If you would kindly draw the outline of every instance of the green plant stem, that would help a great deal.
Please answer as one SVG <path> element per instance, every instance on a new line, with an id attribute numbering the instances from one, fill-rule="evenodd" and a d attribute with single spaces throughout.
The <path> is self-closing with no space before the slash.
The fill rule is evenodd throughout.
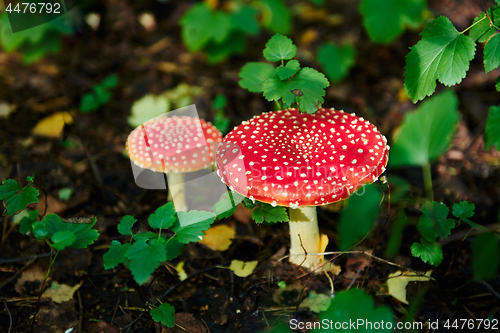
<path id="1" fill-rule="evenodd" d="M 428 200 L 432 201 L 434 200 L 433 195 L 433 190 L 432 179 L 431 168 L 430 163 L 427 163 L 422 166 L 423 174 L 424 187 L 426 196 Z"/>
<path id="2" fill-rule="evenodd" d="M 480 19 L 470 26 L 464 30 L 458 33 L 463 34 L 469 30 L 477 24 L 481 22 L 485 19 L 486 19 L 486 16 Z"/>

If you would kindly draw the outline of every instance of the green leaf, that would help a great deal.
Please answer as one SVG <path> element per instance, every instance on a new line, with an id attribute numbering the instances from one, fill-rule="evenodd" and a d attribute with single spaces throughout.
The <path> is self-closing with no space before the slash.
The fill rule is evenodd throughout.
<path id="1" fill-rule="evenodd" d="M 500 245 L 498 237 L 492 233 L 485 233 L 477 236 L 474 242 L 472 254 L 472 267 L 475 279 L 479 279 L 488 280 L 494 278 L 498 271 L 500 264 Z"/>
<path id="2" fill-rule="evenodd" d="M 389 307 L 376 307 L 373 298 L 365 293 L 362 289 L 357 289 L 353 288 L 346 291 L 338 292 L 332 300 L 329 309 L 320 314 L 320 322 L 334 323 L 344 323 L 357 322 L 362 320 L 366 323 L 378 323 L 385 322 L 379 329 L 370 328 L 366 325 L 359 325 L 357 328 L 337 330 L 344 332 L 357 332 L 361 333 L 374 332 L 392 332 L 391 328 L 395 326 L 392 312 Z M 321 328 L 311 330 L 312 333 L 326 332 Z"/>
<path id="3" fill-rule="evenodd" d="M 252 219 L 257 223 L 263 223 L 264 221 L 269 223 L 284 222 L 290 221 L 285 207 L 279 206 L 274 207 L 269 204 L 260 202 L 252 211 Z"/>
<path id="4" fill-rule="evenodd" d="M 182 32 L 181 33 L 184 43 L 190 52 L 195 52 L 201 49 L 212 40 L 220 43 L 225 40 L 232 28 L 231 21 L 228 14 L 222 12 L 212 11 L 205 3 L 199 3 L 192 6 L 183 16 L 180 21 L 182 28 Z"/>
<path id="5" fill-rule="evenodd" d="M 417 27 L 422 21 L 423 12 L 426 7 L 426 0 L 384 0 L 383 3 L 378 0 L 362 0 L 360 7 L 360 11 L 363 17 L 363 24 L 371 40 L 378 43 L 389 43 L 401 36 L 407 26 Z"/>
<path id="6" fill-rule="evenodd" d="M 118 240 L 113 240 L 110 246 L 108 251 L 103 256 L 103 263 L 104 269 L 111 269 L 122 263 L 126 260 L 126 254 L 131 245 L 130 242 L 122 245 Z"/>
<path id="7" fill-rule="evenodd" d="M 227 98 L 222 93 L 218 93 L 212 102 L 212 108 L 217 110 L 225 108 L 227 105 Z"/>
<path id="8" fill-rule="evenodd" d="M 485 150 L 489 150 L 493 145 L 500 151 L 500 106 L 491 106 L 489 109 L 487 121 L 485 129 L 484 137 L 485 145 Z"/>
<path id="9" fill-rule="evenodd" d="M 45 223 L 42 221 L 37 221 L 32 224 L 32 232 L 34 236 L 38 239 L 42 239 L 48 235 L 48 233 L 45 227 Z"/>
<path id="10" fill-rule="evenodd" d="M 439 94 L 422 103 L 416 112 L 407 113 L 402 124 L 394 136 L 389 165 L 395 167 L 409 165 L 422 166 L 438 158 L 447 151 L 453 140 L 459 121 L 460 116 L 457 110 L 458 100 L 455 94 L 450 90 Z"/>
<path id="11" fill-rule="evenodd" d="M 34 222 L 35 223 L 37 218 L 39 214 L 38 210 L 33 210 L 28 213 L 28 216 L 23 217 L 19 223 L 19 231 L 20 233 L 25 234 L 32 230 L 32 226 Z"/>
<path id="12" fill-rule="evenodd" d="M 421 210 L 424 214 L 420 219 L 417 228 L 421 233 L 424 239 L 430 242 L 435 241 L 436 237 L 445 237 L 450 235 L 452 230 L 456 225 L 454 219 L 447 219 L 449 211 L 449 209 L 447 205 L 443 203 L 433 202 L 428 201 L 422 206 Z"/>
<path id="13" fill-rule="evenodd" d="M 461 82 L 469 68 L 470 61 L 474 58 L 475 52 L 475 42 L 469 37 L 459 33 L 448 18 L 442 16 L 437 18 L 426 27 L 422 33 L 422 38 L 416 45 L 412 47 L 406 58 L 405 77 L 405 81 L 404 86 L 407 94 L 414 103 L 434 93 L 436 86 L 436 80 L 447 86 L 451 86 Z"/>
<path id="14" fill-rule="evenodd" d="M 137 220 L 133 217 L 129 215 L 125 215 L 120 222 L 117 227 L 118 231 L 121 235 L 129 236 L 133 235 L 132 228 L 135 223 Z"/>
<path id="15" fill-rule="evenodd" d="M 214 222 L 216 217 L 213 213 L 205 211 L 200 211 L 192 210 L 188 212 L 178 212 L 179 220 L 175 222 L 174 226 L 171 228 L 175 233 L 177 240 L 181 243 L 186 244 L 192 242 L 196 242 L 202 239 L 204 235 L 203 231 L 209 229 L 210 225 Z M 184 226 L 181 226 L 181 221 Z"/>
<path id="16" fill-rule="evenodd" d="M 338 227 L 338 231 L 340 236 L 340 249 L 343 250 L 347 249 L 365 237 L 367 233 L 369 233 L 373 226 L 375 220 L 378 216 L 379 205 L 382 199 L 382 194 L 378 184 L 371 184 L 363 187 L 353 194 L 349 199 L 347 206 L 342 213 L 340 217 L 340 222 Z"/>
<path id="17" fill-rule="evenodd" d="M 233 54 L 242 53 L 245 48 L 245 42 L 246 44 L 245 36 L 242 32 L 237 30 L 232 30 L 229 34 L 223 41 L 219 42 L 212 41 L 208 43 L 204 49 L 207 56 L 207 63 L 212 64 L 218 63 L 224 60 Z"/>
<path id="18" fill-rule="evenodd" d="M 485 45 L 484 50 L 484 65 L 486 73 L 487 73 L 499 67 L 500 65 L 500 34 L 496 34 L 490 38 Z"/>
<path id="19" fill-rule="evenodd" d="M 86 113 L 97 110 L 97 109 L 100 105 L 96 97 L 93 93 L 87 93 L 82 96 L 82 98 L 80 104 L 80 111 Z"/>
<path id="20" fill-rule="evenodd" d="M 278 76 L 281 80 L 284 80 L 289 78 L 295 74 L 300 68 L 300 64 L 298 60 L 289 60 L 285 66 L 281 65 L 275 69 L 275 71 Z"/>
<path id="21" fill-rule="evenodd" d="M 152 232 L 141 232 L 133 235 L 133 239 L 137 242 L 145 242 L 150 239 L 158 235 Z"/>
<path id="22" fill-rule="evenodd" d="M 484 12 L 474 19 L 472 28 L 470 30 L 469 36 L 475 41 L 483 43 L 487 41 L 496 31 L 495 27 L 491 26 L 489 21 Z M 490 17 L 494 19 L 494 22 L 497 27 L 500 22 L 500 6 L 496 6 L 491 8 L 489 7 L 487 11 Z"/>
<path id="23" fill-rule="evenodd" d="M 466 219 L 472 217 L 474 214 L 475 204 L 471 203 L 467 201 L 462 201 L 459 203 L 454 203 L 452 209 L 452 214 L 456 217 L 462 219 Z"/>
<path id="24" fill-rule="evenodd" d="M 17 193 L 18 191 L 22 189 L 18 182 L 12 179 L 8 179 L 4 181 L 3 181 L 1 186 L 0 184 L 0 200 L 5 200 Z"/>
<path id="25" fill-rule="evenodd" d="M 115 88 L 118 82 L 118 77 L 116 74 L 112 74 L 103 79 L 103 80 L 100 85 L 102 88 L 106 88 L 110 89 Z"/>
<path id="26" fill-rule="evenodd" d="M 411 252 L 414 257 L 420 258 L 423 262 L 428 263 L 437 267 L 442 262 L 443 258 L 443 254 L 442 249 L 440 244 L 435 242 L 430 243 L 424 242 L 426 243 L 413 243 L 411 247 Z"/>
<path id="27" fill-rule="evenodd" d="M 250 34 L 257 34 L 259 31 L 259 26 L 257 20 L 257 10 L 249 6 L 245 5 L 241 5 L 238 11 L 233 12 L 230 14 L 230 18 L 233 29 L 238 29 L 245 33 Z"/>
<path id="28" fill-rule="evenodd" d="M 294 103 L 298 103 L 300 112 L 314 113 L 323 102 L 323 97 L 325 94 L 325 88 L 329 86 L 329 83 L 325 76 L 314 69 L 306 67 L 301 69 L 297 74 L 290 79 L 283 81 L 275 74 L 270 76 L 264 81 L 263 88 L 263 93 L 265 98 L 270 101 L 282 99 L 285 107 L 289 107 Z"/>
<path id="29" fill-rule="evenodd" d="M 175 258 L 185 249 L 186 245 L 179 242 L 175 236 L 174 238 L 172 238 L 167 242 L 165 246 L 166 252 L 166 261 L 169 261 Z"/>
<path id="30" fill-rule="evenodd" d="M 232 215 L 236 209 L 239 203 L 241 203 L 245 197 L 235 192 L 227 192 L 222 195 L 220 200 L 215 204 L 212 209 L 219 219 L 226 218 Z"/>
<path id="31" fill-rule="evenodd" d="M 264 26 L 271 31 L 276 33 L 287 34 L 291 32 L 292 28 L 292 15 L 290 11 L 288 6 L 281 0 L 267 0 L 263 1 L 256 1 L 252 3 L 261 10 L 262 14 L 261 21 Z"/>
<path id="32" fill-rule="evenodd" d="M 500 92 L 500 75 L 495 81 L 495 86 L 496 90 Z"/>
<path id="33" fill-rule="evenodd" d="M 129 267 L 136 282 L 141 286 L 160 265 L 160 263 L 166 260 L 166 256 L 165 245 L 160 242 L 155 242 L 151 245 L 143 241 L 135 241 L 126 252 L 126 258 L 130 260 Z"/>
<path id="34" fill-rule="evenodd" d="M 239 73 L 240 80 L 238 82 L 241 87 L 250 91 L 251 92 L 262 92 L 265 79 L 273 73 L 275 69 L 273 65 L 267 63 L 259 62 L 249 62 L 244 66 L 243 66 Z"/>
<path id="35" fill-rule="evenodd" d="M 149 224 L 151 228 L 159 229 L 163 229 L 170 228 L 176 220 L 175 209 L 173 202 L 168 202 L 168 203 L 158 208 L 154 213 L 149 216 Z"/>
<path id="36" fill-rule="evenodd" d="M 160 322 L 164 325 L 172 329 L 175 325 L 174 317 L 175 309 L 169 304 L 165 302 L 158 307 L 154 308 L 150 310 L 150 314 L 153 320 L 157 322 Z"/>
<path id="37" fill-rule="evenodd" d="M 94 97 L 98 105 L 103 105 L 108 102 L 111 97 L 111 93 L 106 89 L 99 85 L 92 86 L 95 93 Z"/>
<path id="38" fill-rule="evenodd" d="M 60 231 L 70 231 L 76 235 L 76 240 L 72 243 L 71 247 L 78 249 L 85 248 L 92 243 L 98 238 L 99 234 L 97 230 L 92 229 L 96 222 L 96 219 L 94 218 L 93 222 L 89 224 L 83 223 L 69 223 L 63 222 L 59 216 L 55 214 L 48 214 L 42 221 L 45 226 L 46 236 L 50 238 L 56 233 Z"/>
<path id="39" fill-rule="evenodd" d="M 331 43 L 329 44 L 323 44 L 318 51 L 318 60 L 319 62 L 325 70 L 327 76 L 331 81 L 338 82 L 345 78 L 351 68 L 355 63 L 355 50 L 352 44 L 346 44 L 339 46 L 335 44 Z"/>
<path id="40" fill-rule="evenodd" d="M 12 195 L 5 200 L 7 206 L 6 213 L 8 215 L 13 215 L 25 208 L 30 204 L 38 202 L 38 198 L 39 192 L 36 188 L 29 186 L 22 188 L 20 193 Z"/>
<path id="41" fill-rule="evenodd" d="M 214 116 L 213 124 L 221 133 L 225 133 L 228 131 L 230 123 L 230 119 L 225 116 L 223 109 L 219 109 Z"/>
<path id="42" fill-rule="evenodd" d="M 72 232 L 68 230 L 63 230 L 65 231 L 59 231 L 55 233 L 54 234 L 51 238 L 52 242 L 53 242 L 52 246 L 56 249 L 60 251 L 72 245 L 76 239 L 76 235 Z"/>
<path id="43" fill-rule="evenodd" d="M 269 61 L 274 62 L 291 59 L 295 56 L 297 51 L 297 47 L 293 43 L 291 39 L 287 37 L 280 34 L 276 34 L 269 39 L 263 52 L 264 57 Z"/>

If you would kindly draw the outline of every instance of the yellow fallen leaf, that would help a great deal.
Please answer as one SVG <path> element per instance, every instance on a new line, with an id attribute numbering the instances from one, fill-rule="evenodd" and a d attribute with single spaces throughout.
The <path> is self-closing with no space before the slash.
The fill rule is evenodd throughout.
<path id="1" fill-rule="evenodd" d="M 44 291 L 41 298 L 51 298 L 55 303 L 60 303 L 71 300 L 75 291 L 80 288 L 83 283 L 81 280 L 80 284 L 74 285 L 76 286 L 71 286 L 63 284 L 59 285 L 57 282 L 53 282 L 50 288 Z"/>
<path id="2" fill-rule="evenodd" d="M 234 239 L 236 233 L 233 227 L 225 225 L 219 225 L 212 227 L 206 231 L 203 240 L 198 241 L 215 251 L 225 251 L 229 248 L 232 243 L 232 239 Z"/>
<path id="3" fill-rule="evenodd" d="M 409 304 L 406 298 L 406 287 L 409 282 L 416 281 L 425 282 L 429 281 L 432 271 L 430 270 L 425 273 L 425 276 L 419 276 L 414 273 L 410 272 L 404 272 L 398 271 L 394 273 L 389 275 L 389 279 L 387 280 L 388 290 L 389 294 L 398 300 L 406 304 Z"/>
<path id="4" fill-rule="evenodd" d="M 246 277 L 252 274 L 258 263 L 257 261 L 252 261 L 246 262 L 238 260 L 237 261 L 236 259 L 231 261 L 229 269 L 230 268 L 234 273 L 234 274 L 240 277 Z"/>
<path id="5" fill-rule="evenodd" d="M 57 112 L 47 117 L 46 117 L 39 121 L 32 131 L 32 134 L 42 136 L 50 137 L 55 138 L 59 138 L 61 135 L 65 124 L 71 124 L 73 121 L 72 117 L 70 113 L 63 111 L 65 112 Z"/>
<path id="6" fill-rule="evenodd" d="M 181 262 L 175 267 L 180 280 L 180 281 L 184 281 L 188 276 L 184 269 L 184 262 Z"/>

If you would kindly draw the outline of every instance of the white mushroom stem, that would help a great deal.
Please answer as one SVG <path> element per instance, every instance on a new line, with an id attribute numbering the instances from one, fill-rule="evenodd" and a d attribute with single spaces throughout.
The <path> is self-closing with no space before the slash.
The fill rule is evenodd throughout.
<path id="1" fill-rule="evenodd" d="M 290 262 L 297 265 L 301 265 L 310 270 L 316 269 L 323 261 L 323 255 L 315 254 L 322 252 L 318 223 L 316 207 L 314 206 L 305 206 L 293 209 L 289 208 L 289 224 L 291 245 L 290 248 Z M 307 251 L 307 257 L 305 254 L 304 249 Z"/>
<path id="2" fill-rule="evenodd" d="M 187 206 L 185 198 L 184 179 L 184 174 L 179 172 L 177 173 L 171 170 L 167 173 L 168 181 L 168 190 L 169 188 L 168 200 L 174 202 L 176 212 L 183 211 L 187 211 Z"/>

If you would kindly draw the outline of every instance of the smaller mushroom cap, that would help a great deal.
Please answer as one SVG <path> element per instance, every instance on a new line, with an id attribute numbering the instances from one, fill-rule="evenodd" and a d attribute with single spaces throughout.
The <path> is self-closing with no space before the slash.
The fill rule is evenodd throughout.
<path id="1" fill-rule="evenodd" d="M 233 190 L 252 199 L 276 205 L 292 207 L 329 204 L 347 198 L 364 184 L 376 181 L 387 165 L 389 148 L 385 137 L 368 121 L 355 115 L 332 109 L 321 108 L 314 114 L 302 114 L 296 109 L 290 109 L 265 113 L 244 122 L 228 134 L 218 148 L 216 158 L 217 171 L 223 182 Z"/>
<path id="2" fill-rule="evenodd" d="M 171 170 L 175 172 L 192 172 L 207 168 L 213 163 L 216 147 L 222 139 L 222 133 L 212 124 L 201 119 L 183 116 L 161 116 L 153 119 L 134 129 L 127 139 L 126 150 L 131 160 L 141 168 L 159 172 L 167 172 Z"/>

